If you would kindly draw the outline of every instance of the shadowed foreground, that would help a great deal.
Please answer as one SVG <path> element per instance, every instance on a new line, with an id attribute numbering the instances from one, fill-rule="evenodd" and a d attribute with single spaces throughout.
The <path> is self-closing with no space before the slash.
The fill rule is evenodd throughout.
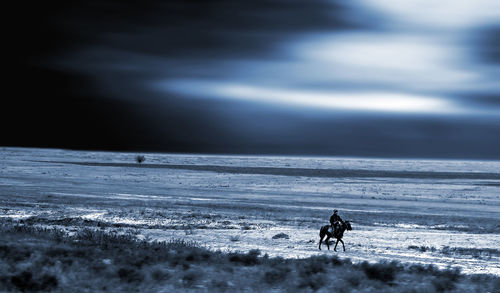
<path id="1" fill-rule="evenodd" d="M 3 220 L 0 228 L 0 238 L 4 240 L 0 247 L 0 291 L 54 291 L 67 292 L 79 289 L 90 291 L 169 291 L 173 290 L 206 291 L 244 290 L 257 291 L 294 291 L 337 290 L 341 292 L 348 292 L 353 290 L 395 292 L 405 291 L 432 292 L 452 291 L 497 292 L 500 288 L 500 278 L 490 275 L 465 275 L 454 269 L 440 270 L 433 266 L 412 265 L 395 262 L 370 264 L 365 262 L 354 265 L 349 259 L 341 260 L 336 257 L 318 256 L 302 259 L 271 258 L 266 255 L 261 256 L 259 250 L 252 250 L 247 253 L 227 253 L 209 250 L 192 243 L 182 241 L 152 242 L 137 239 L 132 233 L 115 230 L 108 232 L 83 228 L 68 236 L 63 230 L 38 228 Z"/>

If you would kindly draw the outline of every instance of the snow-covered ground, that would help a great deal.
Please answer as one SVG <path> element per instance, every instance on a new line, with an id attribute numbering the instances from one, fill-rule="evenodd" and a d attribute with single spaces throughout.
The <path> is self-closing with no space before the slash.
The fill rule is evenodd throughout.
<path id="1" fill-rule="evenodd" d="M 146 154 L 146 161 L 141 164 L 135 163 L 135 153 L 92 152 L 38 149 L 1 148 L 0 153 L 0 221 L 7 219 L 40 225 L 55 225 L 74 230 L 83 227 L 133 230 L 140 237 L 152 240 L 186 239 L 214 249 L 247 251 L 256 248 L 272 256 L 303 257 L 319 254 L 333 254 L 356 261 L 365 260 L 372 261 L 389 260 L 461 267 L 464 272 L 500 274 L 500 161 L 414 160 L 310 157 L 196 155 Z M 317 249 L 319 228 L 326 223 L 334 207 L 339 209 L 341 217 L 352 222 L 353 230 L 345 233 L 346 252 L 338 248 L 338 252 Z M 290 239 L 272 239 L 278 233 L 288 234 Z"/>

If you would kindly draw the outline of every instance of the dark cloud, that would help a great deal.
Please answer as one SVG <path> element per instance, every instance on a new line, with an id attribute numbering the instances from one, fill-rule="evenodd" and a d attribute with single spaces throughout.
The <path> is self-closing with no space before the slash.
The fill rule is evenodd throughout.
<path id="1" fill-rule="evenodd" d="M 461 99 L 465 105 L 470 105 L 476 108 L 482 109 L 486 109 L 492 112 L 496 109 L 500 114 L 500 93 L 493 92 L 488 94 L 482 93 L 469 93 L 465 95 L 463 94 L 457 94 L 457 97 L 461 98 Z"/>
<path id="2" fill-rule="evenodd" d="M 3 114 L 0 119 L 3 130 L 0 145 L 56 147 L 87 149 L 135 150 L 183 152 L 344 155 L 359 156 L 500 158 L 500 137 L 491 134 L 500 132 L 498 120 L 465 119 L 457 120 L 435 117 L 393 115 L 389 116 L 291 109 L 248 102 L 187 97 L 169 92 L 156 92 L 147 84 L 153 81 L 186 76 L 190 78 L 211 77 L 219 71 L 224 75 L 224 60 L 278 60 L 286 54 L 279 46 L 301 34 L 359 29 L 370 30 L 377 24 L 369 13 L 354 12 L 341 1 L 302 0 L 210 1 L 140 1 L 110 1 L 60 1 L 24 3 L 17 4 L 17 20 L 8 36 L 8 56 L 13 65 L 7 69 L 11 77 L 4 90 L 10 94 L 2 102 Z M 493 28 L 477 39 L 479 56 L 486 62 L 498 62 L 498 30 Z M 311 82 L 310 88 L 318 89 L 322 86 L 353 88 L 357 84 L 332 80 L 329 84 Z M 476 102 L 497 106 L 498 96 L 494 94 L 479 97 Z M 252 74 L 260 74 L 257 67 Z M 464 100 L 473 101 L 468 95 Z"/>
<path id="3" fill-rule="evenodd" d="M 500 26 L 491 26 L 487 27 L 484 27 L 475 31 L 468 39 L 472 46 L 474 52 L 474 56 L 479 60 L 485 63 L 490 64 L 494 64 L 498 65 L 500 62 Z"/>
<path id="4" fill-rule="evenodd" d="M 8 109 L 0 121 L 7 129 L 0 142 L 3 145 L 51 146 L 56 147 L 121 149 L 142 148 L 176 151 L 188 150 L 192 143 L 212 144 L 211 137 L 203 138 L 206 132 L 220 139 L 224 138 L 220 130 L 206 126 L 218 119 L 204 115 L 203 109 L 186 108 L 174 97 L 163 97 L 159 105 L 143 98 L 150 94 L 142 85 L 161 64 L 156 62 L 162 58 L 205 58 L 224 58 L 228 56 L 254 56 L 271 54 L 273 45 L 289 35 L 313 29 L 334 29 L 353 25 L 341 19 L 345 10 L 341 5 L 325 1 L 278 1 L 268 0 L 246 1 L 189 1 L 185 0 L 165 1 L 121 1 L 62 1 L 14 3 L 11 12 L 17 21 L 10 27 L 8 37 L 9 81 L 6 87 L 9 97 L 2 100 L 2 109 Z M 148 65 L 140 64 L 141 72 L 120 69 L 150 57 Z M 188 133 L 195 133 L 201 138 L 193 142 Z M 177 67 L 166 72 L 176 73 Z"/>
<path id="5" fill-rule="evenodd" d="M 463 120 L 459 120 L 447 118 L 411 117 L 384 117 L 339 115 L 322 119 L 312 116 L 308 117 L 288 115 L 281 112 L 264 115 L 256 108 L 252 114 L 248 113 L 242 121 L 232 120 L 233 125 L 240 125 L 239 132 L 249 134 L 239 140 L 239 144 L 247 147 L 249 152 L 256 149 L 262 152 L 274 153 L 278 150 L 283 153 L 304 154 L 362 156 L 452 158 L 496 158 L 500 157 L 500 152 L 496 147 L 500 145 L 500 137 L 491 134 L 500 132 L 500 123 L 474 118 Z M 280 121 L 282 127 L 272 128 L 264 125 L 275 125 L 276 120 Z M 246 122 L 251 120 L 260 122 L 250 124 Z M 253 129 L 247 132 L 245 128 Z"/>
<path id="6" fill-rule="evenodd" d="M 74 1 L 70 4 L 61 5 L 57 13 L 49 13 L 51 22 L 66 41 L 67 46 L 77 44 L 76 49 L 82 49 L 82 42 L 88 46 L 92 45 L 145 54 L 180 57 L 202 54 L 206 56 L 224 56 L 228 54 L 262 54 L 267 50 L 272 49 L 272 45 L 291 34 L 314 30 L 327 30 L 359 26 L 347 17 L 347 9 L 337 2 L 314 0 L 306 2 L 297 0 L 288 1 L 272 0 L 240 1 L 196 1 L 192 0 L 156 1 L 146 0 L 139 3 L 132 1 Z"/>

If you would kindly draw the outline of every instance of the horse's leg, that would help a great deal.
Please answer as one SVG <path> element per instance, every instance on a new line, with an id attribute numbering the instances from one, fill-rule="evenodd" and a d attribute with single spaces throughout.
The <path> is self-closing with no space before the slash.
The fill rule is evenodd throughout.
<path id="1" fill-rule="evenodd" d="M 328 249 L 329 250 L 330 250 L 329 241 L 330 237 L 331 238 L 328 234 L 327 237 L 325 241 L 327 245 Z"/>
<path id="2" fill-rule="evenodd" d="M 319 250 L 321 250 L 321 244 L 323 240 L 324 236 L 325 235 L 321 236 L 320 234 L 321 239 L 320 237 L 319 246 Z"/>
<path id="3" fill-rule="evenodd" d="M 343 240 L 339 239 L 340 242 L 342 243 L 344 252 L 346 251 L 345 248 L 345 246 Z"/>
<path id="4" fill-rule="evenodd" d="M 334 251 L 337 251 L 336 248 L 338 244 L 339 240 L 340 239 L 337 239 L 334 249 Z"/>

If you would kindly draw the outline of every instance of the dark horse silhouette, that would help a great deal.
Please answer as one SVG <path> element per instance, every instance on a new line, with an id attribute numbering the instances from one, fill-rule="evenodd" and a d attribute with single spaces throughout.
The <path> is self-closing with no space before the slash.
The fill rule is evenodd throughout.
<path id="1" fill-rule="evenodd" d="M 349 221 L 345 221 L 344 223 L 340 223 L 340 226 L 334 235 L 329 231 L 330 225 L 326 225 L 322 227 L 321 226 L 319 237 L 320 235 L 319 248 L 321 251 L 321 244 L 323 240 L 323 239 L 326 235 L 327 237 L 325 241 L 329 250 L 330 249 L 329 240 L 331 238 L 336 238 L 337 240 L 334 249 L 335 252 L 338 243 L 341 242 L 343 246 L 343 250 L 345 251 L 345 247 L 344 243 L 342 239 L 345 230 L 353 230 Z"/>

